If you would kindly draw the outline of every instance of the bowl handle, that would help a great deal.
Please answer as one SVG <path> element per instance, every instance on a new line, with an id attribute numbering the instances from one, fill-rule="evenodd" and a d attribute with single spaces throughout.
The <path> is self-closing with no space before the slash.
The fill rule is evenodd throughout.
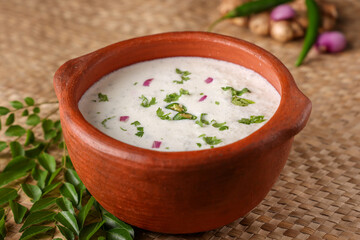
<path id="1" fill-rule="evenodd" d="M 86 56 L 85 56 L 77 58 L 73 59 L 72 59 L 66 62 L 55 72 L 53 80 L 54 89 L 59 102 L 60 104 L 63 100 L 63 95 L 67 88 L 67 85 L 71 82 L 70 80 L 79 76 L 82 74 L 84 69 L 86 60 Z"/>
<path id="2" fill-rule="evenodd" d="M 288 137 L 293 137 L 302 130 L 305 126 L 310 116 L 312 108 L 312 104 L 309 98 L 304 95 L 295 85 L 293 91 L 290 91 L 289 102 L 294 103 L 290 105 L 286 104 L 286 107 L 283 112 L 281 117 L 285 118 L 284 120 L 285 134 Z"/>

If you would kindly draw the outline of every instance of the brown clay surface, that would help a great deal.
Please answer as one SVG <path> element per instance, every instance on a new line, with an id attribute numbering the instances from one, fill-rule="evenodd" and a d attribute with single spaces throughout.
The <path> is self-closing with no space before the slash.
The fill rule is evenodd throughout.
<path id="1" fill-rule="evenodd" d="M 227 23 L 223 23 L 216 28 L 216 32 L 246 39 L 263 47 L 277 56 L 290 70 L 300 88 L 313 101 L 313 111 L 307 127 L 296 137 L 289 159 L 277 182 L 264 200 L 250 213 L 228 225 L 212 231 L 194 235 L 178 236 L 165 235 L 137 230 L 138 239 L 262 239 L 270 238 L 281 239 L 358 239 L 360 235 L 360 166 L 359 123 L 360 43 L 358 35 L 360 31 L 360 2 L 356 0 L 334 1 L 339 7 L 340 19 L 337 28 L 344 31 L 351 44 L 347 52 L 335 55 L 310 56 L 305 65 L 300 68 L 292 67 L 301 46 L 301 42 L 281 44 L 270 39 L 254 36 L 249 32 Z M 0 69 L 0 100 L 1 106 L 26 94 L 44 101 L 55 98 L 52 86 L 52 76 L 56 69 L 68 59 L 82 55 L 114 42 L 137 36 L 168 31 L 203 30 L 217 15 L 217 1 L 164 1 L 156 0 L 142 1 L 138 0 L 128 1 L 78 1 L 0 0 L 0 24 L 1 28 L 0 43 L 1 60 Z M 6 156 L 1 155 L 0 168 L 6 164 Z M 17 226 L 9 222 L 9 232 L 15 231 Z M 10 233 L 8 239 L 18 239 L 20 235 Z"/>

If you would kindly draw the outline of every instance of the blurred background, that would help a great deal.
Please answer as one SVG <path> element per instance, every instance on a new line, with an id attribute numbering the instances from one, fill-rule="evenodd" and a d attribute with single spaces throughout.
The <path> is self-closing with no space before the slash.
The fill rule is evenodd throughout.
<path id="1" fill-rule="evenodd" d="M 294 64 L 302 46 L 302 39 L 283 43 L 270 38 L 256 35 L 247 29 L 225 21 L 215 27 L 214 32 L 244 39 L 265 48 L 279 58 L 291 71 L 299 87 L 313 101 L 313 111 L 308 125 L 296 138 L 289 160 L 278 181 L 264 201 L 250 213 L 230 224 L 214 231 L 186 236 L 171 236 L 137 230 L 137 239 L 326 239 L 360 239 L 360 92 L 360 0 L 330 0 L 336 5 L 339 15 L 335 28 L 343 32 L 348 40 L 347 50 L 337 54 L 320 54 L 312 51 L 302 66 L 297 68 Z M 52 78 L 57 68 L 66 61 L 116 42 L 139 36 L 172 31 L 205 31 L 210 23 L 220 16 L 219 10 L 220 0 L 105 0 L 0 0 L 0 105 L 7 105 L 9 101 L 31 96 L 40 102 L 55 99 L 52 83 Z M 7 239 L 17 239 L 16 234 Z"/>

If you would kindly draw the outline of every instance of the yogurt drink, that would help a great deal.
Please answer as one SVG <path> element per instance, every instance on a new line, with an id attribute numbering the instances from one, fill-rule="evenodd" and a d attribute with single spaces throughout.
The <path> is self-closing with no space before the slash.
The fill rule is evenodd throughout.
<path id="1" fill-rule="evenodd" d="M 232 63 L 208 58 L 194 57 L 171 57 L 137 63 L 117 70 L 103 77 L 87 90 L 78 103 L 79 108 L 84 118 L 96 128 L 105 134 L 122 142 L 142 148 L 160 151 L 191 151 L 219 147 L 236 142 L 248 136 L 263 126 L 274 114 L 280 104 L 280 95 L 268 81 L 254 71 Z"/>

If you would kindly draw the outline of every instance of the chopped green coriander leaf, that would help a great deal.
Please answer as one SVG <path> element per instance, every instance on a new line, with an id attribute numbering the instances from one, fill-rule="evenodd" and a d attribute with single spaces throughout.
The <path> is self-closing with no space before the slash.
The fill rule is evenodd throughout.
<path id="1" fill-rule="evenodd" d="M 166 99 L 165 97 L 164 101 L 169 103 L 172 102 L 176 101 L 183 95 L 190 95 L 189 91 L 181 88 L 179 91 L 179 94 L 175 93 L 170 94 L 166 95 Z"/>
<path id="2" fill-rule="evenodd" d="M 240 98 L 236 96 L 233 97 L 231 102 L 235 105 L 240 106 L 248 106 L 250 104 L 254 104 L 255 102 L 251 100 L 243 98 Z"/>
<path id="3" fill-rule="evenodd" d="M 156 112 L 157 115 L 160 119 L 165 120 L 171 120 L 170 113 L 165 114 L 163 110 L 159 107 Z"/>
<path id="4" fill-rule="evenodd" d="M 227 123 L 226 122 L 222 123 L 217 123 L 216 120 L 212 120 L 211 122 L 215 122 L 211 125 L 216 128 L 218 128 L 223 126 Z"/>
<path id="5" fill-rule="evenodd" d="M 240 123 L 246 124 L 248 125 L 254 123 L 261 123 L 267 120 L 263 118 L 265 117 L 261 115 L 259 116 L 250 116 L 250 118 L 243 118 L 237 121 Z"/>
<path id="6" fill-rule="evenodd" d="M 220 131 L 228 130 L 230 128 L 227 126 L 223 126 L 219 128 L 219 132 Z"/>
<path id="7" fill-rule="evenodd" d="M 98 93 L 99 102 L 105 102 L 109 101 L 108 98 L 108 96 L 106 94 Z"/>
<path id="8" fill-rule="evenodd" d="M 181 81 L 174 80 L 173 82 L 179 84 L 183 84 L 185 80 L 186 81 L 190 80 L 190 77 L 186 77 L 191 74 L 190 72 L 186 71 L 181 71 L 180 69 L 176 68 L 176 70 L 175 70 L 177 74 L 179 74 L 181 78 Z"/>
<path id="9" fill-rule="evenodd" d="M 97 112 L 97 114 L 100 114 L 100 112 Z"/>
<path id="10" fill-rule="evenodd" d="M 127 130 L 121 127 L 119 128 L 123 131 L 127 131 Z"/>
<path id="11" fill-rule="evenodd" d="M 152 97 L 150 101 L 143 95 L 138 99 L 142 99 L 142 103 L 140 105 L 147 108 L 151 106 L 151 105 L 155 105 L 156 103 L 156 98 L 154 97 Z"/>
<path id="12" fill-rule="evenodd" d="M 164 148 L 167 149 L 169 149 L 169 147 Z"/>
<path id="13" fill-rule="evenodd" d="M 137 131 L 139 132 L 135 133 L 136 136 L 141 137 L 144 135 L 144 128 L 142 127 L 137 127 Z M 135 122 L 131 123 L 131 125 L 138 126 L 142 124 L 138 121 L 133 121 Z"/>
<path id="14" fill-rule="evenodd" d="M 211 149 L 215 147 L 213 145 L 209 147 L 211 148 Z"/>
<path id="15" fill-rule="evenodd" d="M 199 148 L 203 145 L 200 143 L 196 143 Z"/>
<path id="16" fill-rule="evenodd" d="M 187 111 L 187 109 L 184 105 L 177 103 L 173 103 L 168 105 L 164 108 L 169 109 L 182 113 Z"/>
<path id="17" fill-rule="evenodd" d="M 135 133 L 136 136 L 141 137 L 144 135 L 144 132 L 139 132 Z"/>
<path id="18" fill-rule="evenodd" d="M 226 122 L 222 123 L 218 123 L 214 120 L 210 121 L 215 123 L 212 124 L 213 127 L 218 128 L 219 128 L 219 131 L 223 131 L 229 129 L 229 127 L 224 125 L 226 124 Z"/>
<path id="19" fill-rule="evenodd" d="M 130 124 L 136 126 L 138 126 L 142 124 L 138 121 L 135 121 Z"/>
<path id="20" fill-rule="evenodd" d="M 220 105 L 220 102 L 216 101 L 215 102 L 216 105 Z"/>
<path id="21" fill-rule="evenodd" d="M 182 88 L 179 90 L 180 94 L 181 95 L 190 95 L 189 91 Z"/>
<path id="22" fill-rule="evenodd" d="M 197 119 L 197 117 L 189 113 L 177 113 L 173 118 L 173 120 L 185 120 L 183 119 L 193 120 Z"/>
<path id="23" fill-rule="evenodd" d="M 162 92 L 165 90 L 163 89 L 159 90 Z"/>
<path id="24" fill-rule="evenodd" d="M 199 138 L 207 136 L 205 135 L 207 134 L 202 134 L 197 137 Z"/>
<path id="25" fill-rule="evenodd" d="M 206 120 L 203 118 L 207 115 L 206 113 L 202 113 L 200 117 L 200 121 L 196 121 L 195 123 L 202 127 L 204 127 L 204 124 L 207 125 L 211 124 Z"/>
<path id="26" fill-rule="evenodd" d="M 111 116 L 113 117 L 109 117 L 103 120 L 101 123 L 104 127 L 105 128 L 109 128 L 106 126 L 106 122 L 109 120 L 114 118 L 116 116 Z"/>
<path id="27" fill-rule="evenodd" d="M 251 93 L 251 91 L 249 89 L 245 88 L 244 88 L 241 90 L 240 91 L 233 88 L 233 87 L 228 86 L 226 87 L 222 87 L 222 88 L 224 91 L 231 90 L 232 96 L 240 96 L 244 94 L 245 93 Z"/>
<path id="28" fill-rule="evenodd" d="M 217 139 L 217 137 L 216 136 L 212 137 L 208 137 L 205 134 L 198 136 L 203 138 L 202 139 L 205 141 L 206 144 L 211 145 L 216 145 L 222 142 L 222 140 L 221 139 Z"/>
<path id="29" fill-rule="evenodd" d="M 137 82 L 136 82 L 132 85 L 137 85 L 139 83 Z"/>
<path id="30" fill-rule="evenodd" d="M 174 93 L 166 95 L 166 98 L 163 100 L 168 103 L 176 101 L 180 98 L 181 95 L 178 95 L 177 93 Z"/>
<path id="31" fill-rule="evenodd" d="M 204 93 L 200 93 L 200 95 L 204 95 Z"/>

